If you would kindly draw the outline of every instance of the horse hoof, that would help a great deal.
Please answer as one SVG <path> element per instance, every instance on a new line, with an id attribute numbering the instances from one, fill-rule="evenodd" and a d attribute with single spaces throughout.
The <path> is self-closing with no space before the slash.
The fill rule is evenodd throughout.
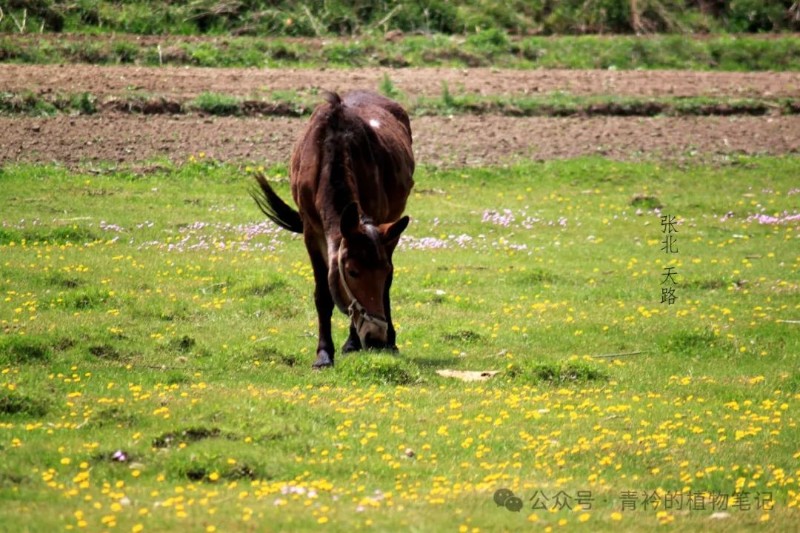
<path id="1" fill-rule="evenodd" d="M 325 351 L 318 352 L 316 361 L 313 363 L 312 368 L 315 369 L 327 368 L 328 367 L 333 367 L 334 363 L 333 358 Z"/>
<path id="2" fill-rule="evenodd" d="M 342 348 L 342 353 L 349 353 L 361 350 L 362 348 L 360 341 L 351 339 L 348 339 L 345 343 Z"/>

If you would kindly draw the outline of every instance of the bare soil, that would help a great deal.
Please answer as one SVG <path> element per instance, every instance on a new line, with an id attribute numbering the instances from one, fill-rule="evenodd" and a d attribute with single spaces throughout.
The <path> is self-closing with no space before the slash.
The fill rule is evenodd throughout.
<path id="1" fill-rule="evenodd" d="M 800 73 L 746 73 L 567 71 L 498 71 L 486 69 L 402 69 L 300 70 L 226 69 L 0 65 L 0 91 L 47 93 L 88 91 L 96 95 L 117 95 L 134 90 L 171 98 L 192 96 L 207 91 L 246 96 L 263 91 L 307 89 L 317 87 L 344 90 L 355 87 L 376 89 L 385 72 L 398 89 L 409 95 L 441 93 L 441 81 L 447 80 L 451 88 L 483 94 L 566 91 L 572 94 L 600 94 L 670 96 L 799 97 Z M 413 117 L 415 153 L 420 164 L 447 166 L 498 164 L 521 158 L 546 159 L 598 155 L 624 160 L 713 158 L 735 154 L 800 154 L 800 115 L 711 117 L 617 117 L 521 118 L 487 114 L 478 116 Z M 138 165 L 161 157 L 180 162 L 203 153 L 220 161 L 270 164 L 287 161 L 292 143 L 308 119 L 281 117 L 205 117 L 197 115 L 137 115 L 109 112 L 96 115 L 35 118 L 20 116 L 0 117 L 0 164 L 15 162 L 49 162 L 74 166 L 104 162 Z"/>
<path id="2" fill-rule="evenodd" d="M 70 65 L 22 65 L 0 64 L 0 91 L 16 92 L 29 91 L 36 93 L 61 92 L 67 93 L 88 92 L 96 96 L 119 95 L 135 92 L 174 98 L 193 97 L 206 91 L 246 97 L 277 91 L 303 91 L 318 89 L 343 91 L 356 88 L 377 90 L 386 75 L 397 89 L 408 96 L 438 96 L 445 82 L 451 92 L 485 95 L 507 95 L 546 94 L 560 92 L 573 95 L 609 95 L 651 97 L 693 97 L 702 96 L 752 98 L 800 97 L 800 72 L 765 73 L 761 72 L 639 71 L 587 70 L 525 70 L 430 68 L 397 69 L 381 68 L 347 69 L 243 69 Z"/>

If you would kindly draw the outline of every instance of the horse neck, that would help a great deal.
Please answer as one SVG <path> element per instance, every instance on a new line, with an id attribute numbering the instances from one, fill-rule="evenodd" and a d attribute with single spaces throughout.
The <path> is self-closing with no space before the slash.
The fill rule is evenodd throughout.
<path id="1" fill-rule="evenodd" d="M 358 196 L 355 181 L 349 168 L 349 159 L 346 154 L 335 154 L 333 161 L 324 161 L 317 191 L 317 204 L 329 250 L 330 250 L 332 239 L 337 250 L 341 240 L 340 227 L 341 216 L 346 206 L 353 202 L 358 202 Z"/>

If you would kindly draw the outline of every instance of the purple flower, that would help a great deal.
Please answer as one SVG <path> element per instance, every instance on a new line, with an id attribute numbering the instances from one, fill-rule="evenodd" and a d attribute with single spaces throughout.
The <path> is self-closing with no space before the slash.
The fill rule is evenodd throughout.
<path id="1" fill-rule="evenodd" d="M 101 230 L 108 231 L 117 233 L 121 233 L 125 231 L 124 227 L 114 224 L 110 224 L 105 221 L 100 221 L 99 226 Z"/>
<path id="2" fill-rule="evenodd" d="M 489 222 L 493 224 L 507 227 L 516 219 L 510 209 L 503 209 L 501 213 L 495 210 L 484 210 L 482 218 L 482 222 Z"/>
<path id="3" fill-rule="evenodd" d="M 800 213 L 794 213 L 790 214 L 786 211 L 777 216 L 768 215 L 764 213 L 751 215 L 745 220 L 749 222 L 755 221 L 764 225 L 780 225 L 798 222 L 800 223 Z"/>
<path id="4" fill-rule="evenodd" d="M 112 460 L 119 462 L 125 462 L 128 460 L 128 456 L 125 451 L 120 450 L 118 450 L 111 455 Z"/>

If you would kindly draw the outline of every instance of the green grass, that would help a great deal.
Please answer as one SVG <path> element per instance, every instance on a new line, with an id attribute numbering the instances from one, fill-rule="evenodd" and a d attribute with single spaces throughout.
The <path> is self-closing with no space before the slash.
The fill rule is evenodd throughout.
<path id="1" fill-rule="evenodd" d="M 800 111 L 800 100 L 788 98 L 673 97 L 622 97 L 611 95 L 581 96 L 558 92 L 535 96 L 509 95 L 481 95 L 452 91 L 444 82 L 440 95 L 410 97 L 398 90 L 390 78 L 386 74 L 376 88 L 382 93 L 399 101 L 412 115 L 497 114 L 509 116 L 655 116 L 659 115 L 682 116 L 796 114 Z M 167 98 L 135 93 L 131 94 L 100 97 L 88 93 L 43 95 L 28 93 L 0 93 L 0 113 L 10 115 L 49 116 L 61 113 L 88 115 L 104 111 L 153 114 L 171 114 L 196 113 L 225 116 L 309 116 L 320 100 L 318 90 L 307 91 L 275 91 L 270 94 L 246 97 L 210 92 L 205 92 L 193 99 Z"/>
<path id="2" fill-rule="evenodd" d="M 674 166 L 589 159 L 467 169 L 420 168 L 408 210 L 413 220 L 395 256 L 393 303 L 400 355 L 369 353 L 341 357 L 331 371 L 311 372 L 316 328 L 310 267 L 301 240 L 265 222 L 248 195 L 248 170 L 195 157 L 184 165 L 159 164 L 154 172 L 94 167 L 92 174 L 45 166 L 5 166 L 0 173 L 4 202 L 0 222 L 0 523 L 13 530 L 233 530 L 254 529 L 307 530 L 325 525 L 332 530 L 518 530 L 537 526 L 598 531 L 639 531 L 666 523 L 666 530 L 742 530 L 757 527 L 789 531 L 797 521 L 800 379 L 798 255 L 797 158 L 733 158 L 713 166 Z M 728 509 L 728 520 L 709 520 L 713 509 L 644 509 L 642 501 L 655 491 L 691 494 L 748 492 L 751 510 Z M 440 368 L 502 371 L 489 381 L 466 383 L 436 375 Z M 677 254 L 662 253 L 661 214 L 678 217 Z M 560 491 L 572 498 L 574 510 L 532 510 L 537 493 L 553 498 Z M 662 272 L 668 264 L 677 270 L 676 303 L 661 303 Z M 525 504 L 519 514 L 497 506 L 492 497 L 499 488 L 510 488 Z M 287 199 L 286 167 L 265 169 Z M 334 340 L 341 346 L 347 334 L 346 316 L 334 315 Z M 621 511 L 629 491 L 636 492 L 637 509 Z M 575 500 L 590 493 L 592 509 L 582 510 Z M 771 511 L 757 508 L 768 496 L 775 504 Z"/>
<path id="3" fill-rule="evenodd" d="M 38 116 L 45 116 L 52 115 L 62 112 L 84 114 L 92 114 L 97 112 L 96 98 L 88 93 L 60 94 L 47 97 L 30 92 L 22 93 L 0 93 L 0 112 L 8 114 L 22 114 Z"/>
<path id="4" fill-rule="evenodd" d="M 202 112 L 215 115 L 231 115 L 238 114 L 241 106 L 239 100 L 234 97 L 226 95 L 208 92 L 204 92 L 197 97 L 193 103 L 193 107 Z"/>
<path id="5" fill-rule="evenodd" d="M 329 0 L 321 4 L 280 0 L 223 3 L 212 1 L 154 3 L 135 0 L 121 3 L 104 0 L 73 2 L 23 0 L 9 3 L 0 22 L 0 32 L 77 31 L 92 33 L 181 34 L 212 34 L 310 36 L 381 33 L 391 30 L 431 33 L 543 33 L 636 33 L 659 32 L 706 33 L 710 31 L 763 32 L 799 29 L 788 1 L 761 2 L 750 0 L 713 4 L 689 0 L 654 1 L 646 0 L 633 4 L 626 0 L 605 0 L 601 3 L 582 0 L 564 0 L 557 2 L 515 0 L 503 2 L 495 0 L 410 0 L 401 2 L 397 0 L 368 3 L 343 0 Z M 496 42 L 499 37 L 483 37 Z M 634 5 L 638 9 L 635 17 L 632 11 Z"/>
<path id="6" fill-rule="evenodd" d="M 411 67 L 434 66 L 463 67 L 603 69 L 673 69 L 747 71 L 800 71 L 800 39 L 793 35 L 756 36 L 740 35 L 721 35 L 694 37 L 684 35 L 630 36 L 592 36 L 512 37 L 494 32 L 483 32 L 465 37 L 444 35 L 409 35 L 400 39 L 388 41 L 381 36 L 366 35 L 358 38 L 294 39 L 275 37 L 221 37 L 189 38 L 171 35 L 141 39 L 124 35 L 101 36 L 64 36 L 57 34 L 22 36 L 11 34 L 0 35 L 0 61 L 37 64 L 70 63 L 164 65 L 182 65 L 212 67 L 341 67 Z"/>

